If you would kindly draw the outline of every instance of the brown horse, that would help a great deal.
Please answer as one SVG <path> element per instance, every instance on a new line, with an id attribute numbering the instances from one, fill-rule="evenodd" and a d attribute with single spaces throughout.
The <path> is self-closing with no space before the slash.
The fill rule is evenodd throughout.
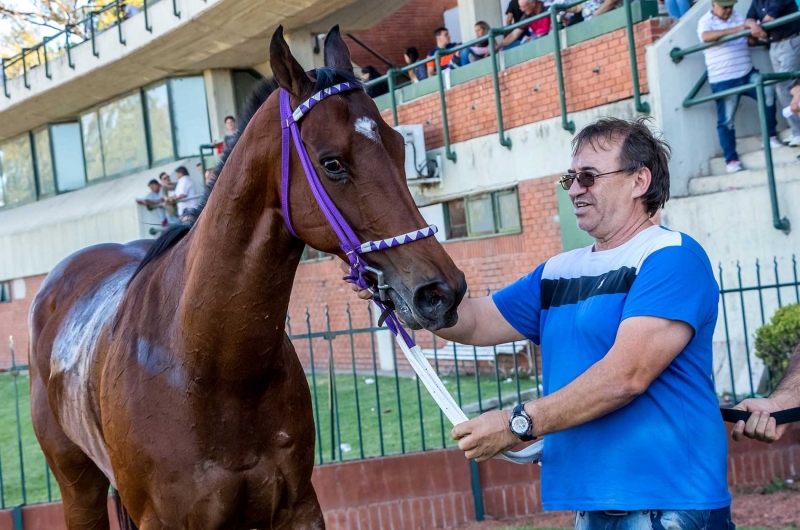
<path id="1" fill-rule="evenodd" d="M 118 490 L 131 521 L 143 530 L 174 528 L 201 529 L 324 528 L 322 514 L 311 482 L 315 437 L 310 394 L 304 371 L 283 328 L 291 290 L 304 243 L 344 259 L 336 237 L 314 199 L 294 149 L 291 156 L 290 210 L 297 238 L 290 235 L 282 215 L 280 178 L 281 129 L 277 86 L 290 93 L 292 106 L 338 81 L 356 82 L 346 45 L 334 27 L 325 41 L 325 67 L 306 74 L 291 54 L 279 28 L 269 50 L 275 81 L 258 89 L 246 125 L 192 222 L 164 233 L 159 240 L 94 246 L 73 254 L 52 269 L 31 308 L 31 400 L 35 432 L 61 489 L 68 529 L 108 529 L 107 494 L 110 483 Z M 301 127 L 302 140 L 326 190 L 359 237 L 366 241 L 408 232 L 426 226 L 405 184 L 403 139 L 383 119 L 364 90 L 354 90 L 327 98 L 309 112 Z M 457 306 L 467 288 L 462 274 L 433 237 L 367 256 L 370 265 L 383 269 L 392 299 L 408 325 L 436 329 L 455 324 Z"/>

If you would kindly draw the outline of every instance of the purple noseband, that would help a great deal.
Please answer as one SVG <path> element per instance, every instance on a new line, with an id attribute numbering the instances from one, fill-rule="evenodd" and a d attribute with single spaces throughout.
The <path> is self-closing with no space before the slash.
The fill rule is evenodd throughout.
<path id="1" fill-rule="evenodd" d="M 382 271 L 367 266 L 359 256 L 366 253 L 390 248 L 433 236 L 438 230 L 435 225 L 401 235 L 381 240 L 362 243 L 332 201 L 322 185 L 302 141 L 298 123 L 317 103 L 329 96 L 352 90 L 361 90 L 359 85 L 347 82 L 332 86 L 315 94 L 292 111 L 288 94 L 284 89 L 280 89 L 280 105 L 282 132 L 282 193 L 281 200 L 284 219 L 291 234 L 297 237 L 291 221 L 288 195 L 289 191 L 290 133 L 314 197 L 337 236 L 341 247 L 347 256 L 350 264 L 350 274 L 346 279 L 364 289 L 373 290 L 366 278 L 366 272 L 374 272 L 378 278 L 378 297 L 382 303 L 388 300 L 386 291 L 390 288 L 384 284 Z M 414 344 L 393 313 L 386 318 L 387 325 L 395 334 L 399 333 L 410 346 Z M 386 312 L 383 304 L 376 301 L 382 311 Z"/>

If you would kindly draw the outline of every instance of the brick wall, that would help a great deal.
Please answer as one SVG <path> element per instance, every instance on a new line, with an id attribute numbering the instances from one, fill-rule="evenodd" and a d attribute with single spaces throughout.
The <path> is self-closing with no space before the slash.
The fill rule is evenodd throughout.
<path id="1" fill-rule="evenodd" d="M 562 51 L 562 57 L 567 108 L 570 113 L 584 110 L 633 97 L 633 92 L 628 49 L 625 29 L 620 29 L 570 47 Z M 554 54 L 549 54 L 500 71 L 499 80 L 505 128 L 509 129 L 559 116 L 560 112 Z M 497 132 L 495 103 L 491 77 L 489 75 L 455 86 L 445 92 L 451 141 L 455 143 Z M 443 146 L 442 117 L 438 93 L 433 93 L 398 106 L 398 120 L 400 124 L 423 124 L 427 150 Z M 635 25 L 635 36 L 637 48 L 637 62 L 642 93 L 648 93 L 645 59 L 645 46 L 654 42 L 670 28 L 661 18 L 646 20 Z M 384 120 L 391 123 L 391 108 L 382 112 Z M 599 73 L 592 72 L 599 66 Z"/>
<path id="2" fill-rule="evenodd" d="M 435 47 L 434 30 L 444 24 L 443 12 L 457 6 L 457 0 L 412 0 L 377 25 L 365 31 L 350 32 L 368 46 L 399 66 L 405 66 L 403 55 L 406 48 L 413 46 L 419 50 L 421 56 L 426 55 L 429 50 Z M 388 68 L 375 57 L 353 41 L 347 39 L 353 62 L 362 67 L 368 65 L 376 66 L 383 74 Z"/>
<path id="3" fill-rule="evenodd" d="M 312 479 L 329 530 L 388 530 L 449 528 L 475 519 L 474 501 L 471 490 L 469 463 L 458 450 L 450 449 L 319 466 L 314 469 Z M 523 466 L 493 460 L 479 464 L 480 476 L 485 513 L 489 518 L 509 520 L 541 512 L 539 469 L 537 465 Z M 779 442 L 771 445 L 750 441 L 729 444 L 728 469 L 729 487 L 765 485 L 776 479 L 797 478 L 800 472 L 800 426 L 794 425 Z M 23 522 L 26 530 L 60 530 L 64 529 L 60 503 L 51 503 L 23 507 Z M 0 510 L 0 530 L 13 530 L 11 512 Z"/>
<path id="4" fill-rule="evenodd" d="M 11 356 L 9 346 L 9 337 L 13 335 L 16 364 L 25 366 L 28 362 L 28 313 L 31 303 L 43 280 L 45 275 L 24 278 L 26 295 L 24 299 L 15 299 L 10 303 L 0 303 L 0 370 L 8 368 L 11 364 Z"/>

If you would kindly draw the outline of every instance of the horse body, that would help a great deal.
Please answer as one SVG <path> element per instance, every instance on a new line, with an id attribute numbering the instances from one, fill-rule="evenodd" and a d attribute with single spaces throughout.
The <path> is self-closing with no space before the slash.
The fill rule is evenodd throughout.
<path id="1" fill-rule="evenodd" d="M 30 319 L 31 406 L 34 430 L 61 489 L 68 529 L 108 529 L 107 496 L 109 483 L 115 486 L 127 511 L 120 526 L 130 519 L 141 529 L 324 529 L 323 517 L 311 482 L 315 438 L 312 403 L 304 370 L 284 330 L 293 279 L 305 242 L 322 251 L 346 257 L 302 176 L 296 152 L 291 157 L 296 184 L 288 197 L 296 237 L 289 233 L 282 211 L 280 114 L 275 86 L 254 102 L 254 110 L 219 174 L 192 223 L 168 231 L 160 240 L 94 246 L 71 255 L 51 271 L 33 302 Z M 373 102 L 360 90 L 328 100 L 304 120 L 303 140 L 319 167 L 347 168 L 330 174 L 324 185 L 348 218 L 359 222 L 359 236 L 375 239 L 425 226 L 403 180 L 403 139 L 382 120 Z M 371 256 L 369 261 L 384 270 L 392 298 L 406 314 L 432 329 L 455 323 L 455 308 L 466 290 L 463 276 L 433 238 Z M 293 58 L 279 30 L 272 39 L 271 60 L 278 85 L 298 101 L 340 76 L 353 80 L 348 50 L 336 29 L 326 38 L 325 59 L 341 69 L 319 72 L 332 78 L 314 83 Z M 376 124 L 368 136 L 355 125 L 365 118 Z"/>

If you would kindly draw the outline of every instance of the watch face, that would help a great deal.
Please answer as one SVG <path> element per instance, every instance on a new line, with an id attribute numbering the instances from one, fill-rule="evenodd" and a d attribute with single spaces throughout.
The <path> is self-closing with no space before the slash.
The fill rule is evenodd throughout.
<path id="1" fill-rule="evenodd" d="M 528 420 L 522 416 L 517 416 L 512 420 L 511 425 L 513 431 L 517 434 L 526 434 L 528 427 Z"/>

